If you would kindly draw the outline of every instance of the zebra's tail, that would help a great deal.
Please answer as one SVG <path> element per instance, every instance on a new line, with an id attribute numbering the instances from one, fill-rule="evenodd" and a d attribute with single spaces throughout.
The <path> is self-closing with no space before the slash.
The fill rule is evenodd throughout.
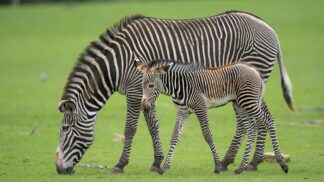
<path id="1" fill-rule="evenodd" d="M 280 73 L 281 79 L 281 84 L 284 98 L 289 107 L 292 111 L 295 111 L 293 99 L 292 94 L 292 85 L 289 77 L 282 59 L 282 56 L 280 48 L 279 47 L 278 55 L 277 53 L 277 57 L 279 64 Z"/>

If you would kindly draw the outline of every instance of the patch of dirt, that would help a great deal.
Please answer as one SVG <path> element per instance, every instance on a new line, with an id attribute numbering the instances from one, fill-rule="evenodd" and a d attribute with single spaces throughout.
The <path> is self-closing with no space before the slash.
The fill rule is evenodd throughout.
<path id="1" fill-rule="evenodd" d="M 106 170 L 104 169 L 109 169 L 108 166 L 104 165 L 93 165 L 85 163 L 78 163 L 77 166 L 80 166 L 90 168 L 96 168 Z"/>
<path id="2" fill-rule="evenodd" d="M 277 162 L 275 156 L 276 155 L 272 152 L 268 152 L 264 153 L 262 160 L 264 162 Z M 282 154 L 283 160 L 285 162 L 289 162 L 290 160 L 290 156 L 286 154 Z"/>
<path id="3" fill-rule="evenodd" d="M 125 141 L 125 136 L 120 134 L 115 133 L 112 140 L 117 143 L 120 143 Z"/>
<path id="4" fill-rule="evenodd" d="M 306 120 L 301 123 L 304 125 L 324 125 L 324 119 L 319 119 L 315 120 Z"/>
<path id="5" fill-rule="evenodd" d="M 324 110 L 324 106 L 318 106 L 316 107 L 304 107 L 300 109 L 300 112 L 304 113 L 307 112 L 323 112 Z"/>

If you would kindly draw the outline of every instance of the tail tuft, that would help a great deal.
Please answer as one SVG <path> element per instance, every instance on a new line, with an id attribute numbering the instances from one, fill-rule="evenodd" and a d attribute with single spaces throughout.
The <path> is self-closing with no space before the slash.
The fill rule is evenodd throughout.
<path id="1" fill-rule="evenodd" d="M 285 82 L 283 78 L 281 81 L 281 83 L 283 91 L 283 95 L 285 100 L 289 107 L 291 111 L 295 112 L 295 109 L 293 99 L 291 94 L 291 90 L 289 89 L 292 87 L 287 87 L 285 86 Z"/>
<path id="2" fill-rule="evenodd" d="M 282 57 L 280 49 L 279 50 L 277 57 L 279 64 L 280 73 L 281 79 L 281 84 L 284 98 L 290 109 L 294 112 L 295 112 L 295 109 L 292 94 L 292 85 L 286 70 L 284 64 L 282 60 Z"/>

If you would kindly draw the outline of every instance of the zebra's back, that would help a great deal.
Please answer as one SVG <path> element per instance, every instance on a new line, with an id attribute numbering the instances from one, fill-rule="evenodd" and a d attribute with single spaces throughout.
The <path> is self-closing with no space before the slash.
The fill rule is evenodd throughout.
<path id="1" fill-rule="evenodd" d="M 249 60 L 249 64 L 253 65 L 267 78 L 272 70 L 274 60 L 277 56 L 279 49 L 279 45 L 276 34 L 271 27 L 262 20 L 251 14 L 240 12 L 228 12 L 216 16 L 194 19 L 176 20 L 152 18 L 145 17 L 136 20 L 129 24 L 122 32 L 128 39 L 135 52 L 141 56 L 147 61 L 157 59 L 165 59 L 174 60 L 182 62 L 198 62 L 210 67 L 217 67 L 241 60 Z"/>

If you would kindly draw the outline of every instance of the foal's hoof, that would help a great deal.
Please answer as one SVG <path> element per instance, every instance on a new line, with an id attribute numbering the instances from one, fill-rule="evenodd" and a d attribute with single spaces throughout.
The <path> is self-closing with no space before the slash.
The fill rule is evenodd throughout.
<path id="1" fill-rule="evenodd" d="M 255 166 L 251 164 L 247 164 L 246 169 L 244 170 L 249 171 L 257 171 L 257 166 Z"/>
<path id="2" fill-rule="evenodd" d="M 119 168 L 115 166 L 115 168 L 114 166 L 111 170 L 111 174 L 117 174 L 124 173 L 123 169 Z"/>
<path id="3" fill-rule="evenodd" d="M 150 171 L 152 172 L 159 173 L 157 174 L 161 175 L 165 172 L 162 168 L 154 166 L 153 164 L 150 168 Z"/>
<path id="4" fill-rule="evenodd" d="M 220 170 L 221 171 L 227 171 L 229 169 L 225 166 L 221 165 Z"/>
<path id="5" fill-rule="evenodd" d="M 243 168 L 239 168 L 235 170 L 235 174 L 239 174 L 243 172 L 245 170 Z"/>
<path id="6" fill-rule="evenodd" d="M 285 165 L 281 165 L 282 170 L 286 173 L 288 173 L 288 165 L 284 164 Z"/>

